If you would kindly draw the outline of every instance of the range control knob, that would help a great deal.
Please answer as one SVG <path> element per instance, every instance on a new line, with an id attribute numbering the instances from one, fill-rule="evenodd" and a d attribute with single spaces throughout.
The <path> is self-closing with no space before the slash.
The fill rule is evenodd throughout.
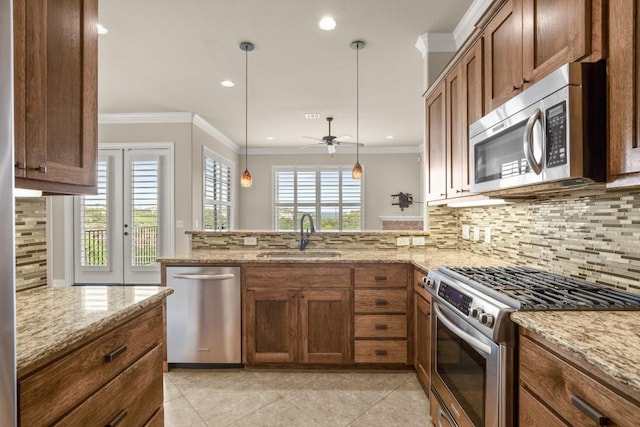
<path id="1" fill-rule="evenodd" d="M 428 288 L 434 288 L 436 283 L 434 279 L 433 281 L 432 279 L 427 277 L 427 276 L 422 277 L 423 287 Z"/>
<path id="2" fill-rule="evenodd" d="M 474 318 L 478 319 L 481 314 L 485 312 L 484 311 L 482 308 L 478 307 L 473 307 L 472 309 L 471 307 L 470 315 L 473 319 Z"/>
<path id="3" fill-rule="evenodd" d="M 492 327 L 494 323 L 494 319 L 493 315 L 486 313 L 482 313 L 479 318 L 479 322 L 483 325 L 490 328 Z"/>

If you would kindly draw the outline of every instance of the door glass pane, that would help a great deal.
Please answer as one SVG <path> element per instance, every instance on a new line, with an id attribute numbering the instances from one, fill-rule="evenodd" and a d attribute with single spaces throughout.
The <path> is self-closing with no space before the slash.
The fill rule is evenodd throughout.
<path id="1" fill-rule="evenodd" d="M 107 241 L 109 218 L 109 210 L 107 204 L 108 184 L 108 160 L 100 158 L 97 166 L 98 172 L 97 194 L 82 196 L 80 200 L 80 262 L 82 267 L 104 267 L 108 266 L 109 255 L 109 249 Z"/>
<path id="2" fill-rule="evenodd" d="M 158 216 L 159 196 L 159 185 L 160 167 L 159 160 L 132 160 L 131 165 L 131 201 L 132 211 L 131 216 L 132 220 L 131 229 L 131 266 L 142 266 L 155 263 L 158 250 L 158 232 L 159 220 Z"/>

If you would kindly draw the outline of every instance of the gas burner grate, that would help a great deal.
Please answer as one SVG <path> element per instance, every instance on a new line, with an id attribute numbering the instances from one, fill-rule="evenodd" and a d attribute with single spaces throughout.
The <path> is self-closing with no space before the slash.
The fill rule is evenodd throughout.
<path id="1" fill-rule="evenodd" d="M 453 277 L 479 290 L 486 290 L 506 296 L 517 302 L 520 310 L 640 310 L 640 296 L 580 280 L 542 271 L 527 267 L 440 267 L 440 271 Z"/>

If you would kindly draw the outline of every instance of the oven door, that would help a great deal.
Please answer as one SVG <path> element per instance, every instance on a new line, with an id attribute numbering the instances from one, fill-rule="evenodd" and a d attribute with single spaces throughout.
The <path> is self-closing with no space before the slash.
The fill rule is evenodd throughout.
<path id="1" fill-rule="evenodd" d="M 459 427 L 474 426 L 507 426 L 506 415 L 507 406 L 505 402 L 506 359 L 505 348 L 493 342 L 476 330 L 441 302 L 433 301 L 432 320 L 432 383 L 437 395 L 443 403 L 450 416 Z"/>

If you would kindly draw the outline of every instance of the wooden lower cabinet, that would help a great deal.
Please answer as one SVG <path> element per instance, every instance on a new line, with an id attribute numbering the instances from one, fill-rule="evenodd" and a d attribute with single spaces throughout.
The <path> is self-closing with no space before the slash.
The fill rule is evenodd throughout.
<path id="1" fill-rule="evenodd" d="M 95 338 L 90 338 L 82 345 L 58 356 L 32 371 L 18 373 L 18 402 L 19 426 L 39 426 L 116 425 L 108 423 L 120 419 L 124 425 L 145 425 L 163 406 L 163 308 L 160 304 L 146 312 L 121 321 L 121 325 L 111 330 L 96 331 Z"/>
<path id="2" fill-rule="evenodd" d="M 626 427 L 637 426 L 640 419 L 640 402 L 632 397 L 624 390 L 615 386 L 613 380 L 607 381 L 604 373 L 599 374 L 590 367 L 536 334 L 525 330 L 521 330 L 519 350 L 519 421 L 521 426 L 579 426 L 602 425 Z M 600 423 L 596 422 L 597 416 L 603 417 Z"/>
<path id="3" fill-rule="evenodd" d="M 419 379 L 424 387 L 428 389 L 430 384 L 431 356 L 431 351 L 430 338 L 431 334 L 430 327 L 430 304 L 429 300 L 425 298 L 423 294 L 416 291 L 414 298 L 414 316 L 416 325 L 415 328 L 415 345 L 414 365 Z"/>
<path id="4" fill-rule="evenodd" d="M 351 356 L 351 294 L 349 290 L 278 290 L 274 291 L 260 290 L 248 290 L 246 301 L 246 357 L 248 363 L 302 363 L 335 364 L 349 363 Z"/>

